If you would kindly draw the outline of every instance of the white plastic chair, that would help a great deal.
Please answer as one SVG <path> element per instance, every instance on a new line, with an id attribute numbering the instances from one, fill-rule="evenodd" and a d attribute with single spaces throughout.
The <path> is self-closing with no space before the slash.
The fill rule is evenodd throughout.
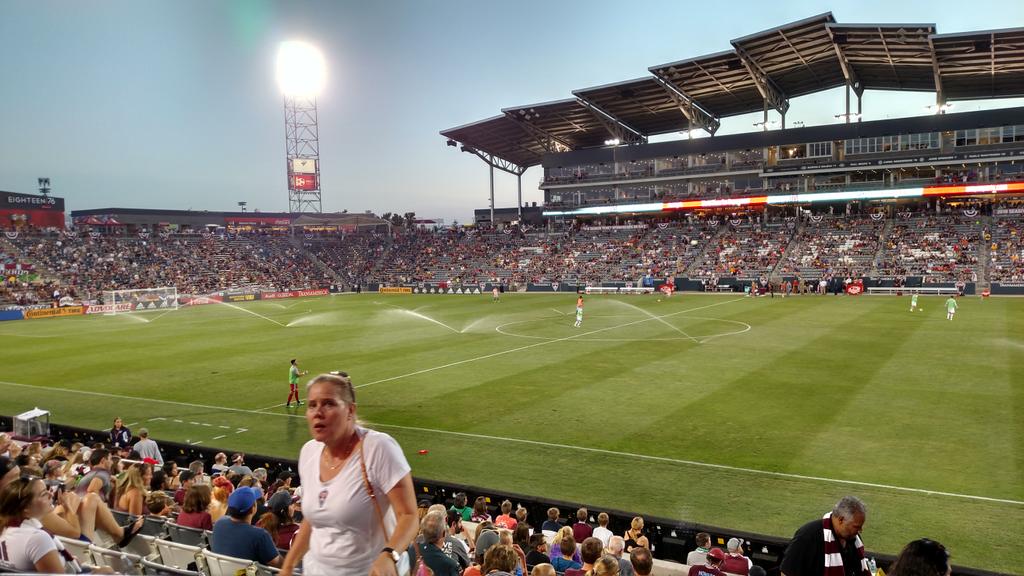
<path id="1" fill-rule="evenodd" d="M 214 553 L 204 549 L 202 555 L 206 563 L 208 569 L 207 574 L 210 576 L 234 576 L 240 571 L 244 572 L 251 567 L 255 569 L 255 562 L 248 560 L 233 557 Z"/>
<path id="2" fill-rule="evenodd" d="M 168 540 L 156 539 L 154 543 L 159 553 L 160 560 L 160 564 L 180 569 L 188 569 L 189 565 L 193 564 L 197 564 L 202 561 L 201 548 Z"/>
<path id="3" fill-rule="evenodd" d="M 60 536 L 55 536 L 62 544 L 64 548 L 76 558 L 80 564 L 95 564 L 89 549 L 91 544 L 84 541 Z"/>
<path id="4" fill-rule="evenodd" d="M 90 550 L 96 566 L 107 566 L 113 569 L 116 574 L 137 574 L 142 572 L 141 556 L 122 551 L 106 549 L 91 544 Z"/>

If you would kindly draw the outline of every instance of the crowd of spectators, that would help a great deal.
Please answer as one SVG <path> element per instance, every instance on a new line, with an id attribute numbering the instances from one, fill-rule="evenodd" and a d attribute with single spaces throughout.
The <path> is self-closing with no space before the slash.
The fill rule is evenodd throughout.
<path id="1" fill-rule="evenodd" d="M 108 436 L 116 443 L 16 443 L 6 434 L 0 434 L 0 543 L 9 553 L 0 558 L 0 568 L 22 572 L 77 572 L 112 573 L 109 567 L 93 566 L 63 546 L 85 540 L 91 552 L 108 551 L 122 568 L 165 567 L 165 571 L 201 570 L 200 564 L 221 558 L 244 565 L 279 567 L 292 561 L 289 550 L 334 544 L 303 542 L 302 487 L 292 487 L 293 475 L 285 470 L 272 477 L 266 468 L 249 469 L 240 453 L 208 476 L 203 459 L 181 467 L 169 456 L 163 464 L 140 453 L 150 451 L 145 433 L 136 440 L 118 418 Z M 609 529 L 609 515 L 580 508 L 563 520 L 560 509 L 549 508 L 546 521 L 535 527 L 526 508 L 506 500 L 492 509 L 480 495 L 470 507 L 466 493 L 456 493 L 451 501 L 436 504 L 429 498 L 419 502 L 416 534 L 408 548 L 413 575 L 446 576 L 649 576 L 654 570 L 653 547 L 642 517 L 634 517 L 620 534 Z M 868 519 L 868 509 L 861 499 L 846 495 L 822 518 L 816 518 L 797 529 L 781 560 L 783 573 L 827 576 L 821 558 L 831 554 L 842 573 L 869 576 L 876 567 L 859 536 Z M 749 554 L 750 544 L 741 538 L 729 538 L 723 550 L 706 532 L 700 532 L 683 565 L 669 570 L 689 576 L 763 576 L 766 572 Z M 938 542 L 922 538 L 908 543 L 888 568 L 890 576 L 943 575 L 950 573 L 949 552 Z M 175 531 L 192 529 L 203 535 L 196 553 L 185 556 L 186 566 L 164 559 L 158 541 L 181 542 Z M 351 534 L 352 542 L 369 541 L 369 534 Z M 219 492 L 225 504 L 219 508 L 210 494 Z"/>
<path id="2" fill-rule="evenodd" d="M 996 219 L 988 239 L 989 245 L 989 277 L 991 281 L 1005 283 L 1009 282 L 1016 283 L 1024 282 L 1024 225 L 1021 220 L 1006 218 Z"/>
<path id="3" fill-rule="evenodd" d="M 13 274 L 0 281 L 0 302 L 20 305 L 49 304 L 64 296 L 79 300 L 101 300 L 105 290 L 176 286 L 179 293 L 199 295 L 230 289 L 290 290 L 339 284 L 346 287 L 371 284 L 440 284 L 458 286 L 500 284 L 514 291 L 532 283 L 555 282 L 594 284 L 606 281 L 639 282 L 648 277 L 749 278 L 798 275 L 804 278 L 876 276 L 898 278 L 921 275 L 926 283 L 977 282 L 987 263 L 991 281 L 1021 281 L 1020 216 L 993 216 L 992 231 L 986 231 L 989 216 L 967 217 L 959 211 L 902 213 L 890 220 L 851 216 L 820 216 L 805 219 L 715 218 L 600 225 L 575 223 L 559 231 L 515 227 L 498 230 L 469 228 L 431 230 L 417 229 L 307 237 L 300 243 L 283 236 L 151 235 L 135 237 L 51 233 L 20 236 L 6 243 L 0 262 L 34 268 L 38 278 L 30 282 Z"/>
<path id="4" fill-rule="evenodd" d="M 981 236 L 981 228 L 976 218 L 954 215 L 932 215 L 898 220 L 884 241 L 884 248 L 878 264 L 879 276 L 891 277 L 922 276 L 924 284 L 952 282 L 974 282 L 978 281 L 979 243 Z"/>
<path id="5" fill-rule="evenodd" d="M 808 221 L 798 235 L 794 249 L 789 252 L 779 269 L 779 273 L 784 276 L 799 275 L 804 278 L 813 279 L 828 274 L 858 278 L 870 274 L 878 248 L 884 221 L 865 218 L 823 217 L 820 222 Z"/>
<path id="6" fill-rule="evenodd" d="M 736 225 L 730 224 L 726 230 L 714 238 L 691 276 L 703 278 L 718 277 L 728 277 L 755 278 L 770 275 L 791 241 L 794 233 L 793 227 L 786 225 L 764 227 L 747 223 Z"/>
<path id="7" fill-rule="evenodd" d="M 64 288 L 64 292 L 83 299 L 101 299 L 104 291 L 111 290 L 176 286 L 179 293 L 202 295 L 225 289 L 254 288 L 281 290 L 319 286 L 330 282 L 318 268 L 309 261 L 304 251 L 285 238 L 227 238 L 211 235 L 148 235 L 144 237 L 119 237 L 53 233 L 40 235 L 23 235 L 12 241 L 24 258 L 43 268 L 49 279 Z"/>

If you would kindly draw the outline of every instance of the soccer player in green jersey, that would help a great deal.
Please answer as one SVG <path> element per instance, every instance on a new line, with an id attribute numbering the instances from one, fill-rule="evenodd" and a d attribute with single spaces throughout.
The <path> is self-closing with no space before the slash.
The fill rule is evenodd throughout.
<path id="1" fill-rule="evenodd" d="M 289 408 L 293 395 L 297 406 L 302 404 L 299 398 L 298 386 L 299 382 L 299 377 L 306 374 L 308 372 L 299 370 L 297 363 L 297 359 L 290 359 L 289 378 L 290 392 L 285 406 Z"/>
<path id="2" fill-rule="evenodd" d="M 911 302 L 910 311 L 912 312 L 916 311 L 916 310 L 918 306 L 918 294 L 914 293 L 911 298 Z"/>
<path id="3" fill-rule="evenodd" d="M 956 311 L 958 306 L 957 301 L 955 296 L 950 296 L 945 303 L 947 311 L 947 319 L 951 321 Z"/>

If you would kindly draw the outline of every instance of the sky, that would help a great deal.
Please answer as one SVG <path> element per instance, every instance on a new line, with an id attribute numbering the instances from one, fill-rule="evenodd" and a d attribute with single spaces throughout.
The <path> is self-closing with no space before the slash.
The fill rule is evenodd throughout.
<path id="1" fill-rule="evenodd" d="M 732 1 L 727 5 L 689 1 L 425 0 L 308 1 L 228 0 L 0 0 L 0 190 L 34 193 L 38 176 L 50 177 L 54 195 L 66 198 L 68 210 L 112 207 L 233 210 L 244 200 L 250 210 L 283 211 L 287 209 L 283 99 L 274 77 L 277 47 L 286 40 L 306 40 L 323 50 L 328 70 L 327 85 L 318 100 L 323 211 L 415 212 L 419 216 L 471 222 L 473 209 L 489 206 L 488 168 L 481 160 L 447 146 L 438 131 L 497 115 L 501 108 L 567 98 L 576 89 L 642 77 L 650 66 L 730 49 L 729 40 L 832 10 L 838 22 L 935 23 L 939 34 L 1024 26 L 1024 1 Z M 864 120 L 925 114 L 933 93 L 865 92 Z M 786 123 L 827 124 L 844 108 L 842 89 L 793 99 Z M 496 207 L 516 206 L 516 177 L 496 171 Z M 523 200 L 542 203 L 539 167 L 523 174 Z M 752 131 L 755 118 L 740 116 L 723 120 L 721 134 Z M 953 112 L 1023 103 L 1018 101 L 958 103 Z"/>

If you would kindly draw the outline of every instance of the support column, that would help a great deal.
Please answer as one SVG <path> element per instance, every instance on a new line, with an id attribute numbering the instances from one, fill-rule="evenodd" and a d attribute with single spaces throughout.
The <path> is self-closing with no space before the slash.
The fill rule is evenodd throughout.
<path id="1" fill-rule="evenodd" d="M 490 215 L 491 227 L 494 228 L 496 227 L 495 223 L 494 212 L 495 197 L 494 192 L 494 167 L 492 164 L 489 168 L 490 180 Z"/>
<path id="2" fill-rule="evenodd" d="M 845 97 L 845 123 L 850 124 L 850 94 L 851 90 L 848 82 L 846 86 Z"/>
<path id="3" fill-rule="evenodd" d="M 522 194 L 521 181 L 522 173 L 517 174 L 517 211 L 518 217 L 521 224 L 522 216 Z"/>

